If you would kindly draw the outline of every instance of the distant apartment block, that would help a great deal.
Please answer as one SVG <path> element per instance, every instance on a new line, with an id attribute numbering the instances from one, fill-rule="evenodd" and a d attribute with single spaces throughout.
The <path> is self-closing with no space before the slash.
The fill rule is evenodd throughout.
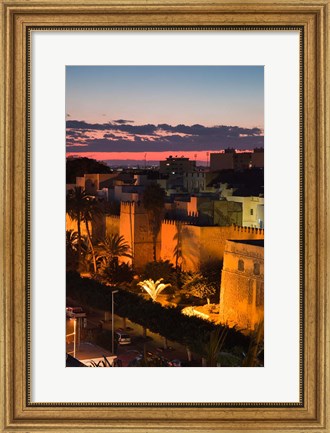
<path id="1" fill-rule="evenodd" d="M 170 156 L 164 161 L 160 161 L 160 168 L 159 170 L 161 174 L 175 174 L 182 175 L 186 173 L 192 172 L 195 170 L 196 166 L 196 162 L 184 157 L 174 157 Z"/>
<path id="2" fill-rule="evenodd" d="M 226 169 L 242 170 L 250 168 L 264 168 L 264 152 L 263 148 L 257 148 L 252 151 L 239 152 L 234 149 L 227 149 L 223 152 L 215 153 L 210 153 L 210 167 L 211 171 L 225 170 Z"/>
<path id="3" fill-rule="evenodd" d="M 255 148 L 252 154 L 252 168 L 264 168 L 264 149 L 262 148 Z"/>
<path id="4" fill-rule="evenodd" d="M 183 188 L 184 184 L 184 177 L 186 173 L 193 173 L 196 169 L 196 161 L 189 160 L 189 158 L 181 157 L 174 157 L 170 156 L 164 161 L 160 161 L 160 166 L 159 171 L 161 175 L 167 175 L 168 177 L 167 184 L 167 188 Z"/>

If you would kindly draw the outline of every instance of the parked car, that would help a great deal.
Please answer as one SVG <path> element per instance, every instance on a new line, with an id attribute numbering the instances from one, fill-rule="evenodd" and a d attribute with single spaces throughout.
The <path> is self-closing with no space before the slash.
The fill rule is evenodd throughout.
<path id="1" fill-rule="evenodd" d="M 170 366 L 175 367 L 181 367 L 181 361 L 178 359 L 174 359 L 170 361 L 169 364 Z"/>
<path id="2" fill-rule="evenodd" d="M 120 331 L 117 331 L 115 334 L 115 338 L 119 345 L 126 345 L 131 344 L 131 337 L 127 334 Z"/>
<path id="3" fill-rule="evenodd" d="M 69 318 L 86 318 L 86 313 L 84 312 L 82 307 L 67 307 L 66 310 L 66 316 Z"/>

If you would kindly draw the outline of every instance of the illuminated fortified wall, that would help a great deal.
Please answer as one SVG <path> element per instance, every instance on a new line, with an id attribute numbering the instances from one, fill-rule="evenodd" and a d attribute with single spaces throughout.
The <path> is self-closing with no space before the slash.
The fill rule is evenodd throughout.
<path id="1" fill-rule="evenodd" d="M 223 260 L 226 242 L 228 239 L 247 240 L 255 240 L 264 238 L 264 230 L 260 229 L 236 226 L 198 226 L 171 220 L 166 220 L 162 223 L 161 236 L 161 259 L 170 261 L 174 266 L 179 265 L 183 271 L 198 271 L 202 266 L 212 262 L 218 262 Z"/>
<path id="2" fill-rule="evenodd" d="M 120 217 L 116 215 L 101 215 L 95 217 L 91 223 L 89 223 L 90 232 L 92 237 L 95 241 L 105 238 L 105 235 L 114 234 L 119 234 L 119 227 Z M 73 230 L 77 232 L 77 221 L 71 219 L 67 213 L 66 216 L 66 230 Z M 81 233 L 83 236 L 87 236 L 87 233 L 85 224 L 82 220 L 81 225 Z"/>
<path id="3" fill-rule="evenodd" d="M 225 248 L 221 283 L 220 300 L 220 321 L 231 326 L 236 325 L 238 328 L 252 331 L 263 318 L 264 314 L 264 242 L 260 240 L 258 241 L 245 241 L 227 240 Z"/>
<path id="4" fill-rule="evenodd" d="M 119 236 L 120 230 L 120 217 L 117 215 L 106 215 L 105 218 L 105 227 L 106 235 L 108 236 L 112 234 L 118 234 Z"/>
<path id="5" fill-rule="evenodd" d="M 66 215 L 66 231 L 72 230 L 76 232 L 78 231 L 77 221 L 72 219 L 71 218 L 67 212 Z M 87 233 L 85 225 L 83 222 L 81 222 L 80 227 L 82 236 L 87 236 Z M 90 230 L 92 233 L 92 230 L 90 226 Z"/>
<path id="6" fill-rule="evenodd" d="M 153 260 L 153 240 L 152 231 L 150 227 L 148 215 L 142 204 L 135 202 L 121 202 L 120 217 L 119 234 L 125 238 L 126 242 L 130 245 L 134 259 L 133 260 L 135 268 L 139 270 L 143 268 L 145 264 Z M 157 260 L 159 260 L 160 254 L 160 234 L 159 234 L 156 245 L 156 254 Z M 128 261 L 126 257 L 124 261 Z"/>

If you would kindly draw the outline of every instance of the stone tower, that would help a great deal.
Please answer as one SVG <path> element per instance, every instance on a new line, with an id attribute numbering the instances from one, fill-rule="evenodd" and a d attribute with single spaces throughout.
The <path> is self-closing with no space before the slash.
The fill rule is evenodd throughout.
<path id="1" fill-rule="evenodd" d="M 125 239 L 132 249 L 133 259 L 132 261 L 134 266 L 137 270 L 141 270 L 145 265 L 147 263 L 153 260 L 153 235 L 150 227 L 148 214 L 141 203 L 137 202 L 121 202 L 120 215 L 120 225 L 119 232 Z M 160 233 L 157 238 L 156 249 L 157 260 L 160 260 Z"/>

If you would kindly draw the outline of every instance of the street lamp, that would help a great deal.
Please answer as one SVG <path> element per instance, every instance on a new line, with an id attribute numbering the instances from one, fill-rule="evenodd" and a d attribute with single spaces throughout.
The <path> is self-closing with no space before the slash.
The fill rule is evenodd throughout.
<path id="1" fill-rule="evenodd" d="M 114 290 L 116 291 L 112 291 L 112 354 L 114 354 L 114 294 L 118 293 L 118 290 Z"/>

